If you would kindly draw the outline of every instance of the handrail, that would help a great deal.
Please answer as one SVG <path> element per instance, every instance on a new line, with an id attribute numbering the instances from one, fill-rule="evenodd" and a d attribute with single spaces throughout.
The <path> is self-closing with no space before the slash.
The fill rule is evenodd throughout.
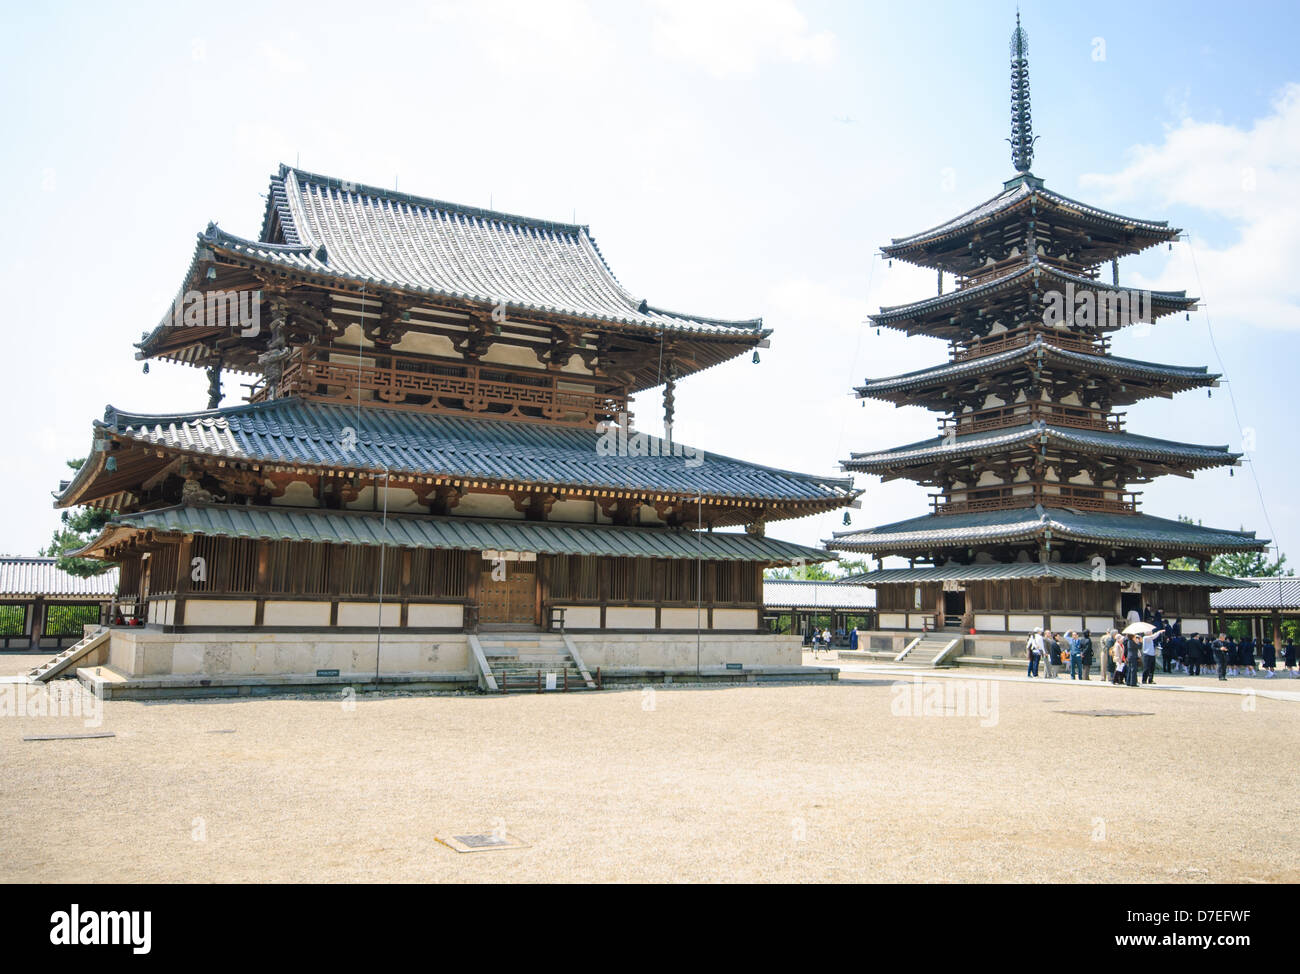
<path id="1" fill-rule="evenodd" d="M 608 380 L 561 372 L 525 370 L 491 363 L 439 359 L 374 350 L 363 350 L 359 362 L 350 350 L 306 344 L 293 350 L 276 387 L 255 391 L 250 402 L 296 395 L 319 400 L 353 403 L 368 393 L 384 403 L 460 412 L 485 413 L 586 427 L 627 412 L 628 398 L 621 386 Z M 584 388 L 562 388 L 566 384 L 576 384 Z"/>

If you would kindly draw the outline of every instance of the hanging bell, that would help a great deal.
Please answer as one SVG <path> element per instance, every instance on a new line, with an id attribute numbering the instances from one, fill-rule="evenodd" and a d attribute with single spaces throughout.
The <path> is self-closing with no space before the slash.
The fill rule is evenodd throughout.
<path id="1" fill-rule="evenodd" d="M 105 469 L 110 472 L 115 472 L 117 469 L 117 462 L 115 457 L 110 455 L 107 459 L 105 465 Z"/>
<path id="2" fill-rule="evenodd" d="M 852 524 L 851 519 L 849 512 L 846 510 L 844 514 L 843 520 L 843 524 L 847 526 Z"/>
<path id="3" fill-rule="evenodd" d="M 209 281 L 215 281 L 217 278 L 217 272 L 215 268 L 211 266 L 207 269 L 205 277 Z"/>
<path id="4" fill-rule="evenodd" d="M 149 374 L 150 369 L 149 367 L 149 363 L 145 362 L 143 366 L 143 374 Z"/>
<path id="5" fill-rule="evenodd" d="M 752 364 L 759 364 L 761 360 L 760 359 L 759 351 L 755 350 L 752 357 Z"/>
<path id="6" fill-rule="evenodd" d="M 1230 467 L 1229 472 L 1230 477 L 1234 477 L 1234 470 Z"/>

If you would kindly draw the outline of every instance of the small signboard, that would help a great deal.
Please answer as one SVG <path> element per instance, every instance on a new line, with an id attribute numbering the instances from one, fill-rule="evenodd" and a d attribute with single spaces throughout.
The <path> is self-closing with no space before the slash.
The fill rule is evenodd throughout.
<path id="1" fill-rule="evenodd" d="M 545 690 L 555 690 L 557 687 L 557 674 L 553 672 L 547 672 L 545 679 Z"/>
<path id="2" fill-rule="evenodd" d="M 744 664 L 742 663 L 733 663 L 729 662 L 725 664 L 726 670 L 743 670 Z"/>
<path id="3" fill-rule="evenodd" d="M 315 672 L 317 677 L 336 677 L 340 676 L 340 671 L 337 669 L 319 669 Z"/>

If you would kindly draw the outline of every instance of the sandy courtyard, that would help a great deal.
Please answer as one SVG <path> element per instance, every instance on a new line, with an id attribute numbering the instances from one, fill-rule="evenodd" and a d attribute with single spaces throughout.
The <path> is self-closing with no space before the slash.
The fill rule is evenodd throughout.
<path id="1" fill-rule="evenodd" d="M 108 703 L 100 739 L 25 742 L 26 735 L 84 731 L 80 718 L 11 716 L 0 719 L 0 881 L 1003 881 L 1300 881 L 1295 750 L 1300 704 L 1274 700 L 1051 683 L 1025 684 L 962 679 L 963 698 L 944 703 L 924 690 L 897 690 L 891 677 L 851 674 L 836 685 L 632 689 L 573 695 L 365 697 L 349 708 L 336 698 Z M 460 855 L 434 837 L 496 830 L 519 836 L 529 847 Z M 1098 707 L 1150 712 L 1150 716 L 1098 717 L 1060 713 Z M 979 700 L 984 716 L 953 713 Z"/>

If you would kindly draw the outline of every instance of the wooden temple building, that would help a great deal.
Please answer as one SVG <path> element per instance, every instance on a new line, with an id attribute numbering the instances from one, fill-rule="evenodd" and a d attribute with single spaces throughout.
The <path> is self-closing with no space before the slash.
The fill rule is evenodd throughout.
<path id="1" fill-rule="evenodd" d="M 822 477 L 759 466 L 671 441 L 675 382 L 767 344 L 762 320 L 719 320 L 657 308 L 619 285 L 586 226 L 543 221 L 383 190 L 282 167 L 272 179 L 260 236 L 245 240 L 210 224 L 200 237 L 173 308 L 138 345 L 138 359 L 176 362 L 207 371 L 208 408 L 157 416 L 109 407 L 94 427 L 90 458 L 57 496 L 56 506 L 89 505 L 116 512 L 84 554 L 119 564 L 118 612 L 147 624 L 114 631 L 107 670 L 126 683 L 232 685 L 255 675 L 286 681 L 371 674 L 448 683 L 471 679 L 487 686 L 498 657 L 570 653 L 578 670 L 666 675 L 742 669 L 757 674 L 800 664 L 797 637 L 773 635 L 763 625 L 762 569 L 830 555 L 768 536 L 767 524 L 842 507 L 855 497 L 850 478 Z M 628 410 L 632 395 L 662 386 L 667 437 L 637 433 Z M 223 376 L 244 376 L 247 401 L 223 407 Z"/>
<path id="2" fill-rule="evenodd" d="M 1265 542 L 1250 533 L 1204 527 L 1143 513 L 1137 487 L 1165 475 L 1183 476 L 1240 462 L 1227 448 L 1168 441 L 1128 430 L 1124 409 L 1139 401 L 1217 385 L 1218 376 L 1205 369 L 1118 357 L 1110 351 L 1110 336 L 1131 323 L 1184 315 L 1198 303 L 1183 292 L 1129 292 L 1119 283 L 1119 259 L 1174 240 L 1181 232 L 1165 223 L 1114 214 L 1054 192 L 1029 170 L 1033 155 L 1025 34 L 1018 24 L 1012 38 L 1012 157 L 1016 173 L 996 196 L 937 227 L 890 242 L 882 254 L 936 271 L 938 294 L 903 306 L 882 308 L 872 325 L 945 340 L 949 361 L 907 374 L 869 380 L 855 391 L 859 398 L 924 407 L 940 414 L 938 436 L 921 442 L 855 454 L 841 464 L 845 471 L 912 480 L 931 489 L 931 511 L 898 523 L 837 533 L 827 544 L 833 550 L 907 559 L 909 567 L 876 570 L 858 579 L 876 586 L 880 629 L 896 631 L 946 627 L 969 634 L 1019 633 L 1034 628 L 1102 630 L 1144 605 L 1182 619 L 1184 633 L 1208 631 L 1212 591 L 1247 584 L 1206 572 L 1207 562 L 1219 553 L 1262 550 Z M 1191 558 L 1200 571 L 1167 570 L 1174 558 Z"/>

